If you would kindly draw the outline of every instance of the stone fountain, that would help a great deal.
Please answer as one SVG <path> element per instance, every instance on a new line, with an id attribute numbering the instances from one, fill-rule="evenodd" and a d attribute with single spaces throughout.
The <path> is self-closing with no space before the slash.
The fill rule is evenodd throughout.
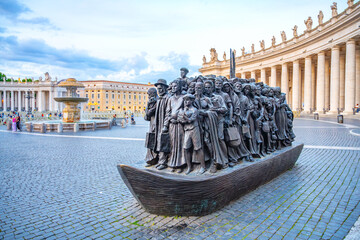
<path id="1" fill-rule="evenodd" d="M 107 120 L 80 120 L 80 109 L 78 108 L 78 104 L 88 101 L 88 98 L 79 97 L 76 92 L 77 88 L 86 88 L 83 84 L 77 81 L 73 78 L 68 78 L 67 80 L 58 84 L 58 86 L 66 88 L 67 92 L 67 96 L 54 98 L 55 101 L 64 103 L 65 107 L 62 112 L 63 116 L 63 120 L 35 121 L 26 122 L 26 129 L 31 132 L 34 131 L 44 133 L 50 131 L 55 131 L 60 133 L 64 131 L 69 131 L 78 132 L 79 130 L 83 130 L 110 129 L 112 125 L 111 121 Z"/>
<path id="2" fill-rule="evenodd" d="M 70 123 L 79 122 L 80 120 L 80 109 L 77 107 L 79 103 L 88 101 L 88 98 L 80 98 L 76 92 L 77 88 L 85 88 L 85 86 L 81 83 L 77 82 L 76 79 L 72 78 L 68 78 L 66 81 L 62 82 L 57 86 L 61 87 L 65 87 L 67 91 L 67 96 L 63 97 L 57 97 L 53 99 L 58 102 L 62 102 L 65 104 L 65 108 L 63 110 L 63 122 L 66 123 Z"/>

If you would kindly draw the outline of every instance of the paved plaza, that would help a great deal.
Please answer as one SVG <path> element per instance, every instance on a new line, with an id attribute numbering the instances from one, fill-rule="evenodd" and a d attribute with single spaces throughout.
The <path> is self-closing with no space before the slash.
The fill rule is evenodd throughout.
<path id="1" fill-rule="evenodd" d="M 144 140 L 148 125 L 145 121 L 138 119 L 137 125 L 125 128 L 115 127 L 111 130 L 91 131 L 75 133 L 14 133 L 6 131 L 5 127 L 0 127 L 0 239 L 166 239 L 343 239 L 360 216 L 360 120 L 346 120 L 343 125 L 335 123 L 333 119 L 322 121 L 300 118 L 294 121 L 294 130 L 297 136 L 296 141 L 305 143 L 305 147 L 294 168 L 239 199 L 223 209 L 205 217 L 158 216 L 146 213 L 135 200 L 123 182 L 116 168 L 116 164 L 130 164 L 142 161 L 145 155 Z"/>

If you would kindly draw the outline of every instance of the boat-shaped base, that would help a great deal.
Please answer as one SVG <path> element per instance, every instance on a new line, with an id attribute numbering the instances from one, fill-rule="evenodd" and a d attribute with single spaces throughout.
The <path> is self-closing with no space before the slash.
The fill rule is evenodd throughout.
<path id="1" fill-rule="evenodd" d="M 278 176 L 282 173 L 292 168 L 297 160 L 303 148 L 303 144 L 293 143 L 291 147 L 286 147 L 270 155 L 251 163 L 247 162 L 238 164 L 232 168 L 223 169 L 214 174 L 208 173 L 201 175 L 185 175 L 156 170 L 152 168 L 137 168 L 125 165 L 118 165 L 118 169 L 123 180 L 133 195 L 144 209 L 148 212 L 153 214 L 171 216 L 201 216 L 209 214 L 222 208 L 243 195 Z"/>

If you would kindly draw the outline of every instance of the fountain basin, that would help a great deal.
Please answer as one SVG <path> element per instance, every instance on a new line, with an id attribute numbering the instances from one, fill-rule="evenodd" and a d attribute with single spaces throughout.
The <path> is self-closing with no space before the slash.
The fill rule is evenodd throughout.
<path id="1" fill-rule="evenodd" d="M 27 132 L 38 132 L 42 133 L 51 132 L 76 132 L 80 131 L 91 130 L 93 131 L 99 129 L 111 129 L 113 123 L 109 120 L 84 120 L 76 122 L 69 123 L 65 123 L 60 120 L 53 120 L 49 121 L 33 121 L 27 122 L 25 123 Z"/>
<path id="2" fill-rule="evenodd" d="M 87 102 L 88 100 L 88 98 L 72 97 L 55 97 L 54 100 L 58 102 L 78 102 L 76 103 L 83 102 Z"/>

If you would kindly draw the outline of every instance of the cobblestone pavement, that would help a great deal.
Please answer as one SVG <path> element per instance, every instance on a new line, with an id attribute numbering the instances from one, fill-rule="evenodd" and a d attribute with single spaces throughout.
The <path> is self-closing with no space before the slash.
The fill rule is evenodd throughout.
<path id="1" fill-rule="evenodd" d="M 130 164 L 142 161 L 145 155 L 144 136 L 148 125 L 139 119 L 137 125 L 124 128 L 116 127 L 111 130 L 73 133 L 19 134 L 5 131 L 4 126 L 0 128 L 0 239 L 121 239 L 125 238 L 134 239 L 263 239 L 343 239 L 360 215 L 360 137 L 349 133 L 354 127 L 305 119 L 296 119 L 294 124 L 298 142 L 305 142 L 305 147 L 294 168 L 237 200 L 221 210 L 205 217 L 174 217 L 158 216 L 146 213 L 138 204 L 122 181 L 116 167 L 120 163 Z"/>

